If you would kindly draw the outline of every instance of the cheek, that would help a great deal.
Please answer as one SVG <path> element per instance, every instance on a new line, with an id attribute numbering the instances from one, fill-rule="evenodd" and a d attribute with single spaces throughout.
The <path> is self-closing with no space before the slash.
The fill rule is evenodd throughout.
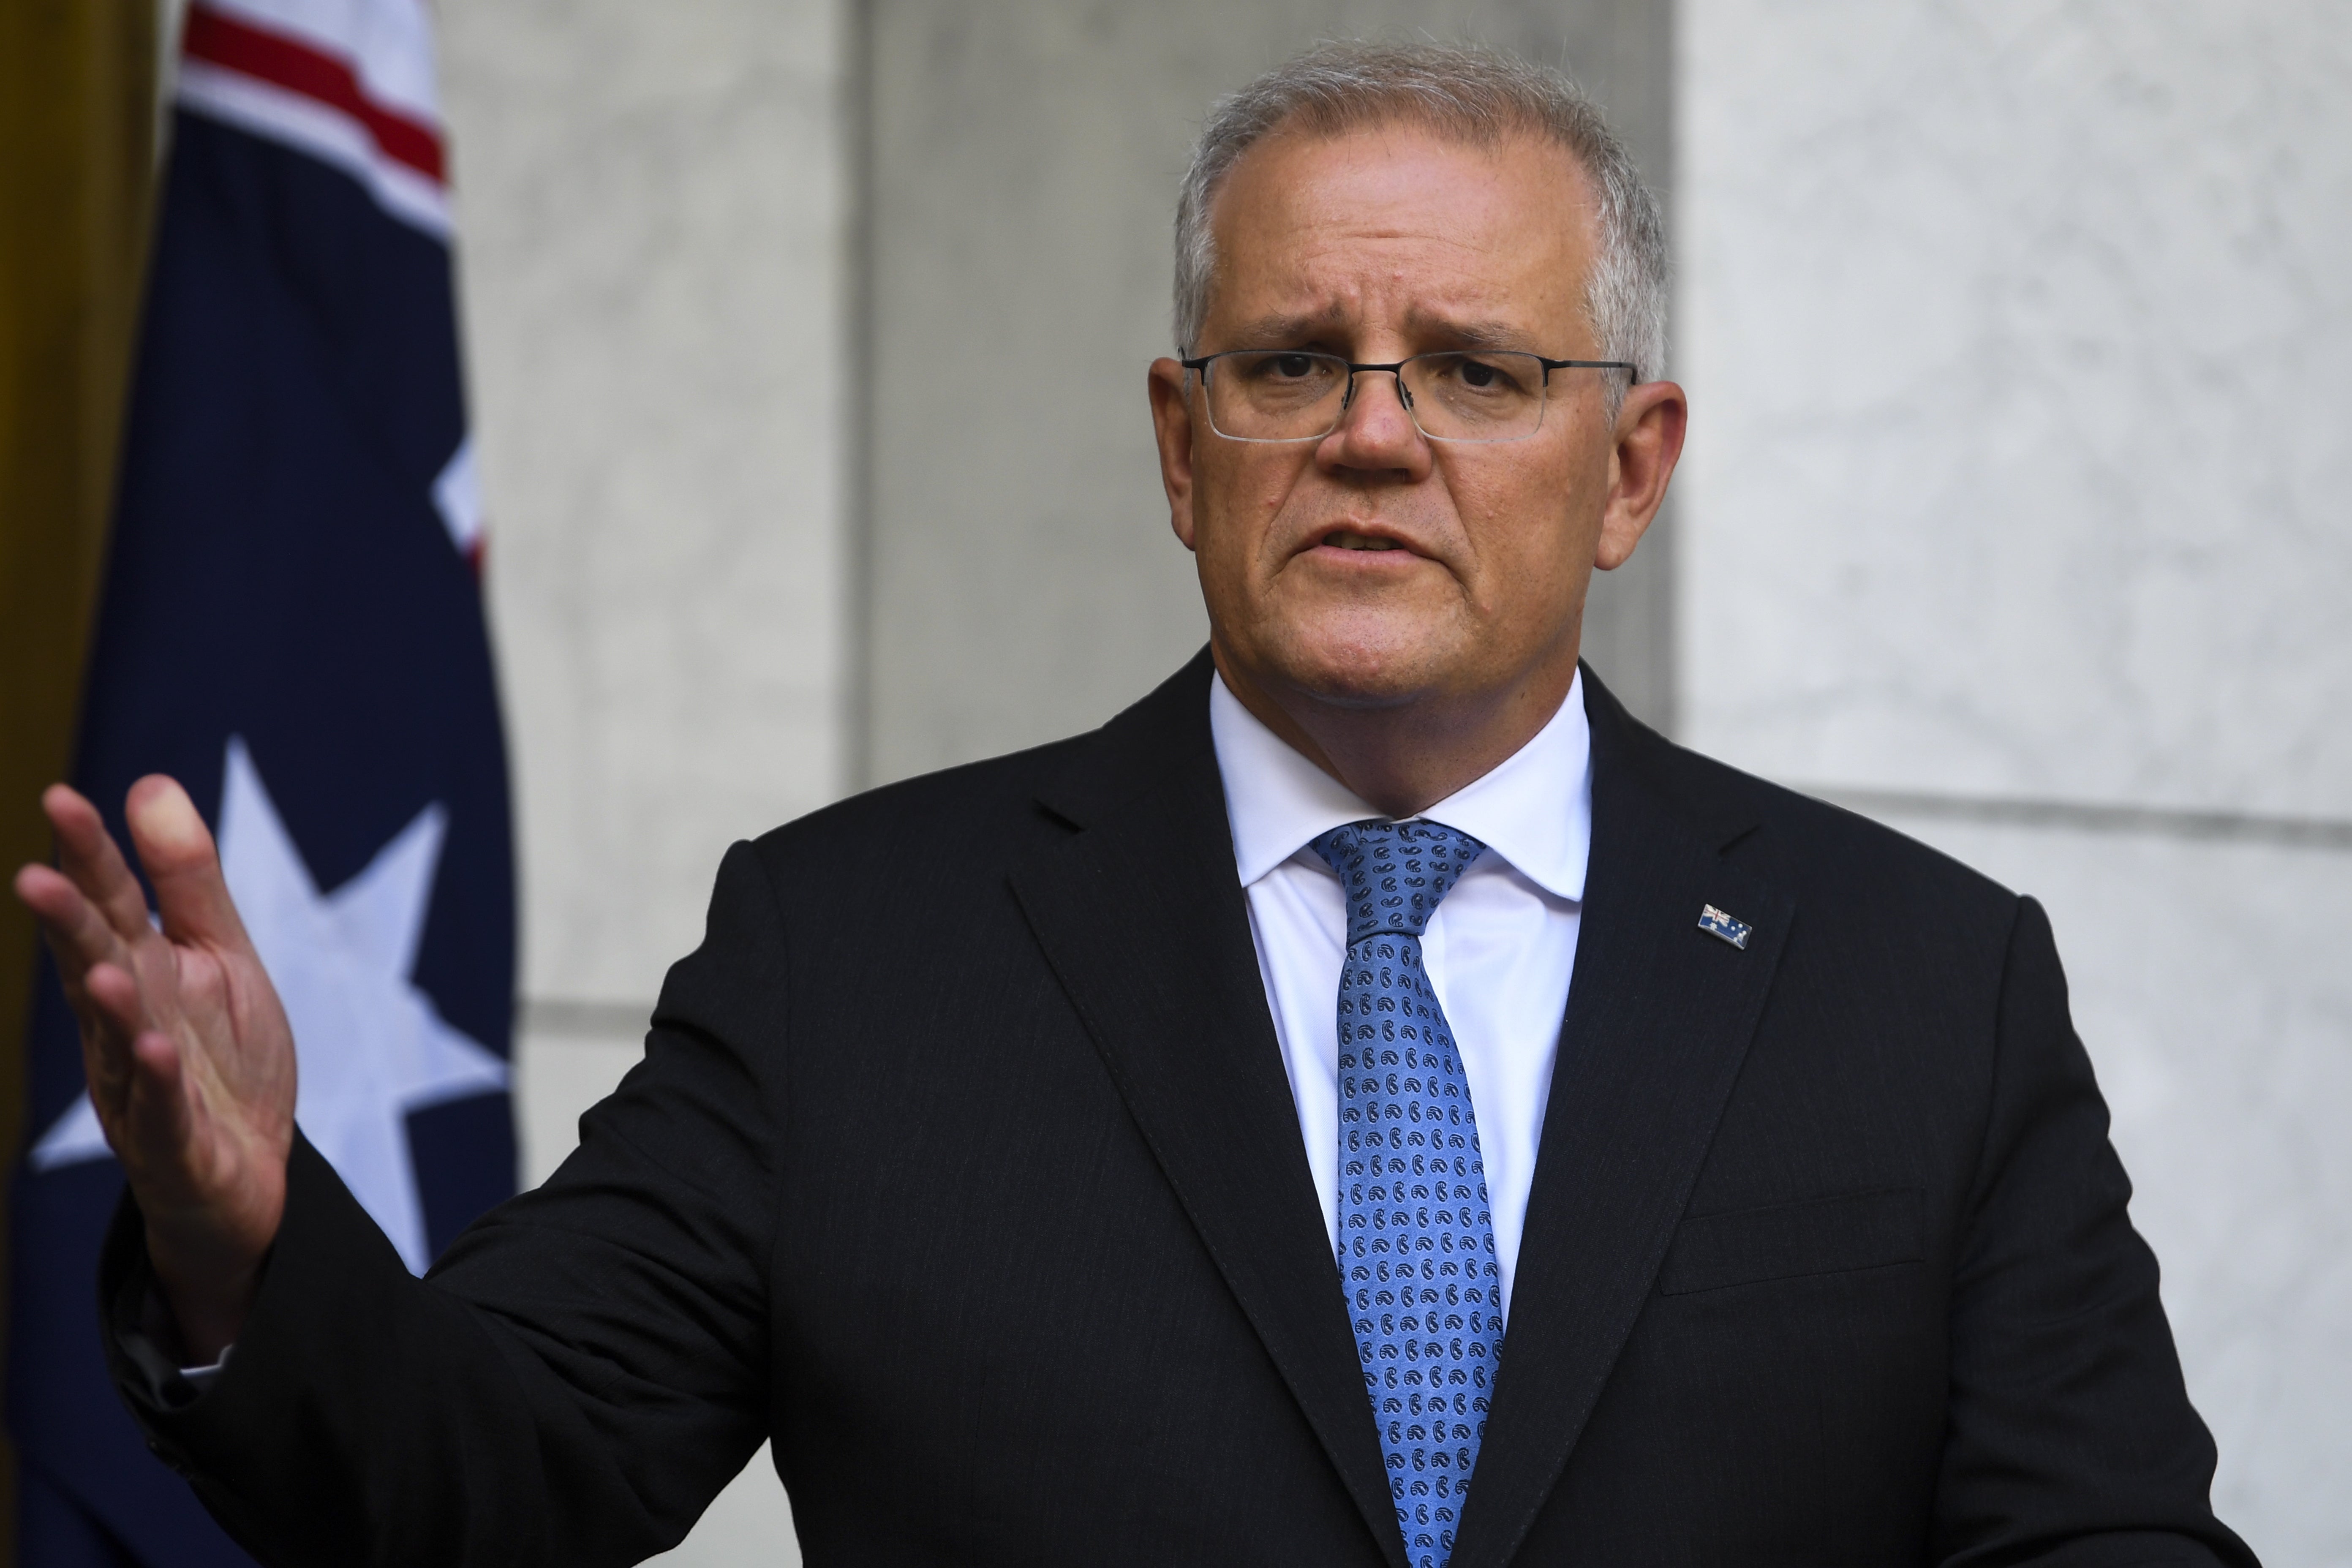
<path id="1" fill-rule="evenodd" d="M 1556 581 L 1575 574 L 1580 552 L 1589 564 L 1592 544 L 1579 523 L 1582 510 L 1572 476 L 1563 466 L 1546 466 L 1538 469 L 1508 474 L 1486 484 L 1457 489 L 1457 500 L 1481 573 L 1497 596 L 1548 595 Z"/>
<path id="2" fill-rule="evenodd" d="M 1220 464 L 1205 465 L 1197 470 L 1196 548 L 1219 570 L 1246 573 L 1262 564 L 1276 529 L 1276 521 L 1297 488 L 1298 466 L 1268 460 L 1254 452 Z"/>

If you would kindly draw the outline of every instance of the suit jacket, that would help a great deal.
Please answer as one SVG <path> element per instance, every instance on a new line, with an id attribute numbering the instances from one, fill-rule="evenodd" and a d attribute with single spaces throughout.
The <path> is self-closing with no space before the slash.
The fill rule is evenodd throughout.
<path id="1" fill-rule="evenodd" d="M 867 793 L 728 852 L 700 948 L 669 973 L 640 1065 L 582 1121 L 582 1146 L 545 1185 L 490 1213 L 416 1282 L 313 1151 L 297 1146 L 282 1231 L 234 1359 L 202 1395 L 139 1372 L 133 1321 L 148 1289 L 135 1212 L 122 1215 L 100 1284 L 121 1385 L 155 1445 L 265 1563 L 604 1564 L 667 1547 L 768 1436 L 809 1564 L 1404 1564 L 1384 1463 L 1252 947 L 1207 721 L 1205 656 L 1096 734 Z M 2042 910 L 1916 843 L 1677 749 L 1631 720 L 1590 674 L 1594 835 L 1583 927 L 1492 1406 L 1454 1564 L 2251 1563 L 2206 1502 L 2214 1449 L 2190 1405 Z M 1699 929 L 1708 903 L 1754 927 L 1744 950 Z"/>

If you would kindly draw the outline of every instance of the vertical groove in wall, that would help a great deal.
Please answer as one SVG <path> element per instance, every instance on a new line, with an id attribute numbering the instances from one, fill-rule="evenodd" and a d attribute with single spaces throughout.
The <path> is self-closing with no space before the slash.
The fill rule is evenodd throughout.
<path id="1" fill-rule="evenodd" d="M 1677 734 L 1680 723 L 1679 615 L 1679 529 L 1673 525 L 1677 509 L 1671 495 L 1656 521 L 1657 538 L 1652 542 L 1659 552 L 1651 595 L 1650 658 L 1654 692 L 1653 723 L 1666 735 Z M 1675 132 L 1678 84 L 1675 69 L 1678 11 L 1675 0 L 1647 0 L 1647 46 L 1643 52 L 1643 70 L 1656 99 L 1652 108 L 1656 166 L 1650 175 L 1664 212 L 1670 258 L 1678 252 L 1672 195 L 1678 183 L 1680 149 Z M 1667 359 L 1663 374 L 1672 374 L 1675 366 L 1673 288 L 1670 281 Z"/>
<path id="2" fill-rule="evenodd" d="M 1665 736 L 1675 736 L 1679 723 L 1678 644 L 1677 633 L 1679 530 L 1674 524 L 1678 509 L 1670 493 L 1653 526 L 1643 549 L 1651 556 L 1652 577 L 1643 605 L 1647 621 L 1644 638 L 1650 695 L 1644 721 Z"/>
<path id="3" fill-rule="evenodd" d="M 880 0 L 843 0 L 846 65 L 841 103 L 846 201 L 843 289 L 844 320 L 842 375 L 845 402 L 843 500 L 844 587 L 842 695 L 843 786 L 847 794 L 868 788 L 876 781 L 874 644 L 876 626 L 874 467 L 877 458 L 873 379 L 875 239 L 874 140 L 875 8 Z"/>
<path id="4" fill-rule="evenodd" d="M 1590 0 L 1570 7 L 1551 0 L 1483 0 L 1465 14 L 1470 34 L 1565 71 L 1598 102 L 1665 210 L 1670 247 L 1674 239 L 1675 0 Z M 1677 596 L 1678 506 L 1672 495 L 1633 559 L 1615 573 L 1596 575 L 1588 599 L 1581 650 L 1611 689 L 1641 720 L 1671 735 L 1678 724 L 1675 614 Z M 1670 320 L 1668 375 L 1674 364 Z"/>

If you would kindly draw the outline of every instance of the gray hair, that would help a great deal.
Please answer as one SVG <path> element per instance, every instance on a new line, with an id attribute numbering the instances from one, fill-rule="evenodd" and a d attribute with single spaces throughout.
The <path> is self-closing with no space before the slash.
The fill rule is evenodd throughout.
<path id="1" fill-rule="evenodd" d="M 1175 218 L 1174 329 L 1180 353 L 1195 353 L 1216 263 L 1210 207 L 1224 179 L 1247 150 L 1278 129 L 1294 126 L 1322 136 L 1402 119 L 1487 147 L 1517 131 L 1549 138 L 1573 156 L 1597 196 L 1597 252 L 1585 285 L 1586 309 L 1603 358 L 1633 363 L 1633 383 L 1655 378 L 1664 366 L 1669 263 L 1660 209 L 1628 153 L 1591 100 L 1564 74 L 1490 48 L 1463 44 L 1328 42 L 1315 46 L 1213 105 L 1181 185 Z M 1612 413 L 1625 390 L 1613 374 L 1607 379 Z"/>

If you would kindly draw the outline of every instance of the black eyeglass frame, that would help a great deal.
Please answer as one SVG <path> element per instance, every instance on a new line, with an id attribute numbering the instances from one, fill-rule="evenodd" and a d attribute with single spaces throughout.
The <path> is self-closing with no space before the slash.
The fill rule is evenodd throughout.
<path id="1" fill-rule="evenodd" d="M 1217 360 L 1242 354 L 1290 354 L 1338 362 L 1345 367 L 1349 380 L 1333 426 L 1316 436 L 1279 437 L 1234 437 L 1216 429 L 1213 416 L 1210 421 L 1212 430 L 1224 439 L 1261 444 L 1286 444 L 1326 439 L 1339 426 L 1352 404 L 1359 373 L 1388 373 L 1393 376 L 1403 407 L 1425 439 L 1465 445 L 1500 445 L 1530 438 L 1541 426 L 1520 437 L 1487 438 L 1434 436 L 1423 427 L 1414 413 L 1412 395 L 1401 374 L 1406 364 L 1423 359 L 1484 353 L 1514 354 L 1535 360 L 1542 369 L 1547 392 L 1549 374 L 1559 369 L 1583 368 L 1623 370 L 1631 377 L 1639 372 L 1632 363 L 1549 358 L 1526 350 L 1442 350 L 1409 356 L 1406 360 L 1387 363 L 1355 363 L 1318 350 L 1237 349 L 1178 360 L 1181 368 L 1200 375 L 1205 392 L 1210 365 Z"/>

